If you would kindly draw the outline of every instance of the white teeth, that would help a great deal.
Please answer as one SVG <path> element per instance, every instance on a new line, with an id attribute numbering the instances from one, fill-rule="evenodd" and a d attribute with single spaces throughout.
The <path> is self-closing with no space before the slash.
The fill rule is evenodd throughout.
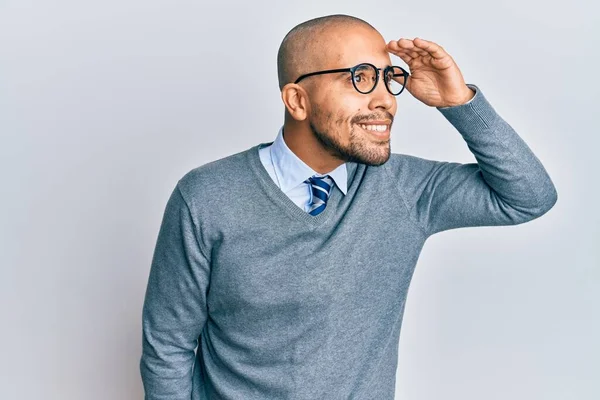
<path id="1" fill-rule="evenodd" d="M 387 130 L 387 125 L 374 125 L 370 124 L 368 125 L 364 124 L 360 124 L 360 125 L 363 129 L 375 131 L 383 132 Z"/>

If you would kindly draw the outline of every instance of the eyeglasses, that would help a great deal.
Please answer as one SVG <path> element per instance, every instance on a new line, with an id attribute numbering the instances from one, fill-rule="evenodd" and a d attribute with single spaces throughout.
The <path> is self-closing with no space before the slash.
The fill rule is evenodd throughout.
<path id="1" fill-rule="evenodd" d="M 379 81 L 379 76 L 381 69 L 370 63 L 361 63 L 351 68 L 337 69 L 319 71 L 301 75 L 294 83 L 296 84 L 306 77 L 315 75 L 331 73 L 350 72 L 351 76 L 347 79 L 351 79 L 354 87 L 359 93 L 367 94 L 373 91 Z M 399 66 L 387 66 L 383 71 L 383 75 L 387 91 L 392 95 L 397 96 L 404 90 L 407 79 L 410 73 Z M 395 77 L 402 77 L 397 80 L 393 79 Z"/>

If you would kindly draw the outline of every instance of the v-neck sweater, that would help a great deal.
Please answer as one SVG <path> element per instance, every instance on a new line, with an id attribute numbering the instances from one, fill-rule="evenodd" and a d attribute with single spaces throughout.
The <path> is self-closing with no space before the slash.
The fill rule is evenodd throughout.
<path id="1" fill-rule="evenodd" d="M 333 185 L 327 201 L 327 205 L 321 213 L 313 216 L 297 206 L 288 195 L 281 190 L 273 180 L 264 167 L 260 159 L 256 157 L 259 150 L 263 147 L 271 145 L 274 142 L 265 142 L 253 147 L 255 150 L 247 153 L 248 157 L 247 161 L 254 172 L 257 180 L 265 191 L 266 196 L 269 196 L 272 200 L 276 201 L 279 206 L 285 208 L 291 217 L 305 222 L 309 228 L 313 228 L 319 225 L 328 219 L 330 215 L 335 214 L 331 210 L 337 207 L 339 200 L 345 196 L 336 184 Z M 359 164 L 351 162 L 346 162 L 347 174 L 348 183 L 352 182 L 352 175 Z M 348 185 L 348 191 L 350 188 L 350 183 Z"/>
<path id="2" fill-rule="evenodd" d="M 262 164 L 269 174 L 271 178 L 286 195 L 300 208 L 309 213 L 315 202 L 312 183 L 308 182 L 308 178 L 329 175 L 333 182 L 344 195 L 347 191 L 347 167 L 345 162 L 326 173 L 319 173 L 314 170 L 295 154 L 288 146 L 284 137 L 284 127 L 281 126 L 273 142 L 265 146 L 259 147 L 259 154 Z"/>
<path id="3" fill-rule="evenodd" d="M 345 196 L 335 187 L 324 211 L 315 217 L 305 212 L 281 191 L 260 162 L 258 149 L 267 142 L 190 170 L 177 183 L 168 200 L 156 242 L 143 309 L 143 349 L 140 366 L 146 400 L 271 399 L 394 399 L 399 337 L 409 285 L 425 239 L 438 232 L 464 227 L 522 224 L 546 213 L 557 202 L 557 192 L 544 167 L 514 129 L 494 110 L 478 87 L 471 85 L 477 92 L 470 103 L 438 109 L 462 136 L 478 162 L 462 163 L 432 160 L 393 152 L 387 162 L 377 167 L 348 161 L 348 190 Z"/>

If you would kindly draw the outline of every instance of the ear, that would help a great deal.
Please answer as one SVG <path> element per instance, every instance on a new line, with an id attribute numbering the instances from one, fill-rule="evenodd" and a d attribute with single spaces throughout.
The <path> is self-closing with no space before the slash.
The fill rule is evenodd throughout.
<path id="1" fill-rule="evenodd" d="M 309 112 L 309 108 L 310 106 L 307 93 L 299 84 L 289 83 L 282 88 L 281 97 L 288 112 L 295 120 L 302 121 L 306 119 Z"/>

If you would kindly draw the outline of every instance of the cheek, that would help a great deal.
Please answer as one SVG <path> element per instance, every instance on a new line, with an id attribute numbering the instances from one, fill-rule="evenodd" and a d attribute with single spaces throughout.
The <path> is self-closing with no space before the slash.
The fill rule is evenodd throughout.
<path id="1" fill-rule="evenodd" d="M 345 107 L 343 108 L 338 108 L 335 113 L 333 117 L 332 123 L 336 129 L 343 131 L 350 129 L 352 129 L 352 121 L 356 115 L 356 109 L 351 108 L 349 109 Z"/>

